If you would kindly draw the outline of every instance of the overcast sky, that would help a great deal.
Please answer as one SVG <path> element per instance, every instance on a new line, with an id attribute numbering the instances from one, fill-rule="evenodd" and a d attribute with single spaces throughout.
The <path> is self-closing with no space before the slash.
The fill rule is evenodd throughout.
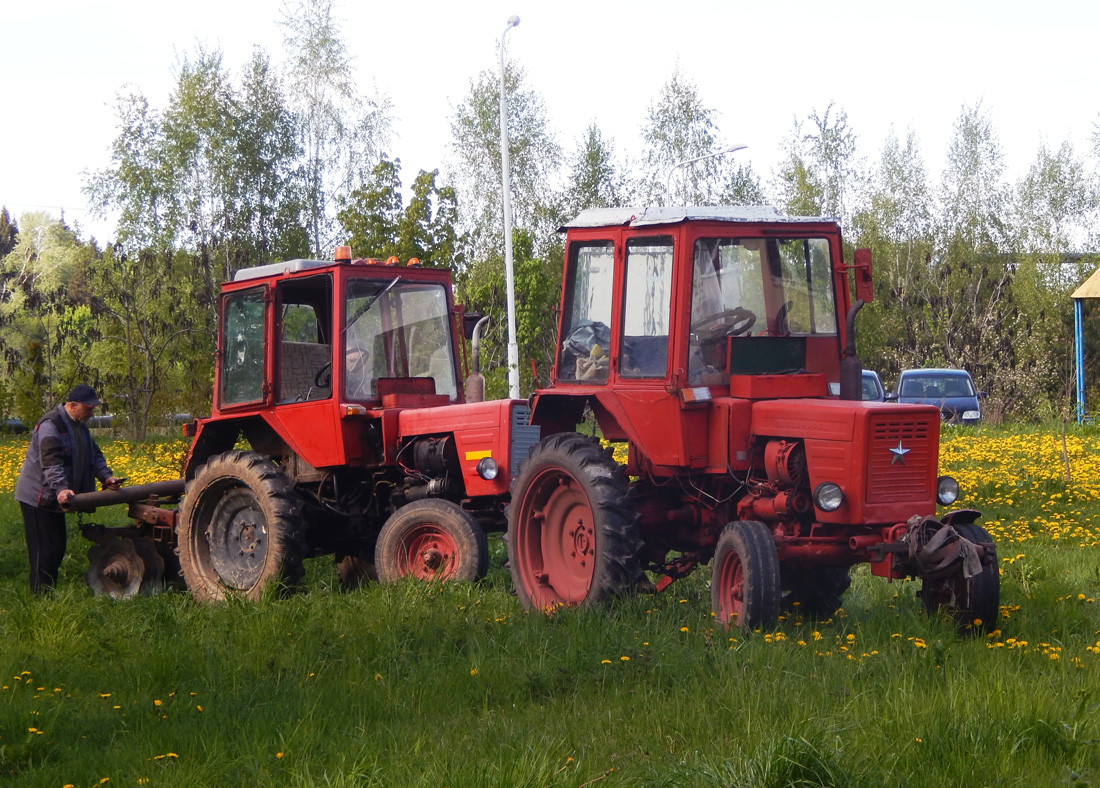
<path id="1" fill-rule="evenodd" d="M 846 112 L 863 156 L 874 160 L 891 125 L 902 138 L 910 127 L 917 133 L 930 176 L 938 177 L 946 145 L 963 105 L 980 102 L 992 118 L 1013 179 L 1025 171 L 1043 141 L 1054 150 L 1066 139 L 1084 156 L 1100 115 L 1096 42 L 1100 37 L 1100 4 L 1094 0 L 909 2 L 769 0 L 765 2 L 566 0 L 480 0 L 476 2 L 337 2 L 336 6 L 364 93 L 376 86 L 393 101 L 396 137 L 389 154 L 402 160 L 403 183 L 410 184 L 419 169 L 447 168 L 450 117 L 479 71 L 499 68 L 497 44 L 509 15 L 519 15 L 522 24 L 508 33 L 508 51 L 527 71 L 527 86 L 543 95 L 553 130 L 568 153 L 593 120 L 621 153 L 637 154 L 647 109 L 675 68 L 697 85 L 704 103 L 716 110 L 724 142 L 748 144 L 740 154 L 767 180 L 780 157 L 780 144 L 798 118 L 834 103 Z M 113 96 L 124 85 L 134 85 L 159 109 L 166 107 L 180 59 L 200 43 L 223 50 L 225 65 L 238 75 L 256 45 L 265 48 L 275 64 L 282 60 L 281 0 L 205 0 L 152 4 L 144 0 L 54 0 L 48 3 L 8 3 L 1 38 L 0 202 L 15 216 L 34 209 L 60 214 L 103 241 L 113 236 L 113 223 L 92 219 L 81 191 L 85 173 L 107 166 L 108 147 L 116 133 Z"/>

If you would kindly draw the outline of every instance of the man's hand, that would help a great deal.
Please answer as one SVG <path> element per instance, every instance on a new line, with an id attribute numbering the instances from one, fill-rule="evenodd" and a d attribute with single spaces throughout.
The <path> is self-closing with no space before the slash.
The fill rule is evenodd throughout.
<path id="1" fill-rule="evenodd" d="M 58 504 L 63 506 L 66 505 L 76 492 L 70 489 L 64 489 L 59 492 L 57 496 Z"/>
<path id="2" fill-rule="evenodd" d="M 117 490 L 122 486 L 123 479 L 115 476 L 111 476 L 103 481 L 103 485 L 106 489 Z"/>

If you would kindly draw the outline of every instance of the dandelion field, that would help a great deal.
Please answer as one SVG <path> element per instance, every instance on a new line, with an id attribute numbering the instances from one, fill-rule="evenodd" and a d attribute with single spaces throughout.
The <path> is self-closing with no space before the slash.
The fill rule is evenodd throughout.
<path id="1" fill-rule="evenodd" d="M 773 630 L 744 635 L 715 628 L 709 613 L 708 572 L 700 571 L 661 594 L 624 600 L 607 610 L 527 616 L 512 596 L 500 539 L 491 539 L 491 574 L 480 584 L 437 588 L 412 584 L 341 592 L 330 560 L 307 561 L 306 592 L 289 599 L 201 608 L 180 591 L 122 602 L 92 598 L 82 581 L 86 548 L 73 523 L 58 592 L 41 600 L 28 595 L 21 519 L 10 494 L 26 442 L 0 439 L 0 780 L 12 786 L 420 786 L 436 788 L 539 786 L 803 786 L 1100 785 L 1100 431 L 1070 430 L 1063 457 L 1061 434 L 1037 428 L 985 428 L 944 431 L 940 469 L 960 479 L 963 506 L 977 508 L 998 544 L 1002 575 L 1002 617 L 991 636 L 960 640 L 949 622 L 921 614 L 914 582 L 887 583 L 859 568 L 842 610 L 824 622 L 787 616 Z M 177 442 L 140 446 L 103 442 L 114 471 L 136 484 L 177 475 L 183 446 Z M 96 520 L 121 525 L 125 513 L 99 511 Z"/>

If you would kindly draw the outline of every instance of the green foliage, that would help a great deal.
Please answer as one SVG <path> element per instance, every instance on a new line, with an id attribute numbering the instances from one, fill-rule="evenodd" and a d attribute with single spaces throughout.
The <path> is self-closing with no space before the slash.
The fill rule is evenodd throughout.
<path id="1" fill-rule="evenodd" d="M 4 257 L 14 249 L 16 244 L 19 232 L 19 228 L 10 215 L 6 207 L 0 207 L 0 258 Z"/>
<path id="2" fill-rule="evenodd" d="M 332 0 L 295 0 L 283 6 L 284 50 L 290 54 L 289 71 L 290 104 L 294 108 L 299 144 L 304 155 L 302 190 L 310 250 L 317 259 L 324 259 L 336 243 L 336 213 L 342 200 L 364 181 L 371 165 L 387 144 L 392 123 L 389 99 L 381 94 L 361 96 L 354 83 L 351 59 L 341 32 L 340 20 L 334 16 Z"/>
<path id="3" fill-rule="evenodd" d="M 402 198 L 400 175 L 400 160 L 390 161 L 383 155 L 366 185 L 353 191 L 337 215 L 354 253 L 382 260 L 396 255 L 403 263 L 414 257 L 424 265 L 462 270 L 464 262 L 455 225 L 457 211 L 453 189 L 436 187 L 437 171 L 430 172 L 421 171 L 414 182 L 407 207 Z"/>
<path id="4" fill-rule="evenodd" d="M 469 238 L 471 264 L 487 259 L 503 244 L 503 214 L 501 192 L 500 106 L 501 80 L 498 70 L 484 70 L 470 84 L 467 96 L 457 107 L 451 120 L 451 148 L 457 159 L 455 187 L 462 205 L 460 217 L 462 230 Z M 559 225 L 558 198 L 550 186 L 562 156 L 560 147 L 552 134 L 543 98 L 525 84 L 526 74 L 523 68 L 508 60 L 505 65 L 504 83 L 507 94 L 509 149 L 512 188 L 511 201 L 516 226 L 524 227 L 533 233 L 539 246 L 549 241 Z"/>

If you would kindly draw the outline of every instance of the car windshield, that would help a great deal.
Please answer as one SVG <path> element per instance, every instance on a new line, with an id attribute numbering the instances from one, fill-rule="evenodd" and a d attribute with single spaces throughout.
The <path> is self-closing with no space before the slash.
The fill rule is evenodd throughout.
<path id="1" fill-rule="evenodd" d="M 958 375 L 921 374 L 905 376 L 902 382 L 900 396 L 907 397 L 930 399 L 957 397 L 971 397 L 976 395 L 969 377 Z"/>

